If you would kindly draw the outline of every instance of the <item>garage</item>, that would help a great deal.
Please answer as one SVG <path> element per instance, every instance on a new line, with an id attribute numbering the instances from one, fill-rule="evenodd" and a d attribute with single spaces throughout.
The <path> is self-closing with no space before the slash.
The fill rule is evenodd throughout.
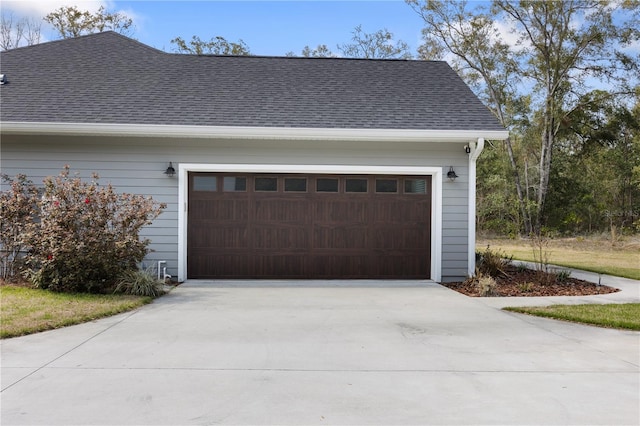
<path id="1" fill-rule="evenodd" d="M 204 173 L 190 172 L 188 176 L 187 261 L 188 278 L 199 279 L 234 278 L 265 278 L 350 279 L 381 278 L 430 279 L 431 215 L 431 176 L 264 174 Z"/>

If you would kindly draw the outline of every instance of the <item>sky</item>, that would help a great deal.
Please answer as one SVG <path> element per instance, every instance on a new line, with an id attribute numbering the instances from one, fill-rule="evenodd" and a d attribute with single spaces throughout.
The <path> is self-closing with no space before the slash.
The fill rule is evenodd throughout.
<path id="1" fill-rule="evenodd" d="M 131 1 L 45 0 L 24 0 L 14 1 L 0 0 L 0 7 L 4 13 L 13 13 L 15 17 L 29 16 L 39 18 L 63 5 L 75 5 L 82 9 L 95 10 L 102 4 L 107 10 L 122 12 L 133 19 L 135 27 L 132 37 L 147 45 L 170 52 L 174 50 L 174 45 L 169 42 L 178 35 L 188 41 L 195 34 L 205 41 L 216 36 L 223 36 L 229 41 L 243 40 L 249 47 L 252 54 L 282 56 L 290 52 L 299 54 L 306 45 L 314 48 L 320 44 L 326 44 L 332 51 L 337 52 L 337 44 L 349 43 L 355 26 L 362 25 L 363 32 L 370 33 L 385 28 L 394 35 L 394 39 L 406 42 L 414 55 L 420 43 L 422 24 L 421 18 L 402 0 L 320 1 L 297 0 L 227 1 L 202 0 L 198 1 L 166 1 L 144 0 Z M 55 39 L 55 34 L 45 24 L 42 28 L 43 39 Z"/>

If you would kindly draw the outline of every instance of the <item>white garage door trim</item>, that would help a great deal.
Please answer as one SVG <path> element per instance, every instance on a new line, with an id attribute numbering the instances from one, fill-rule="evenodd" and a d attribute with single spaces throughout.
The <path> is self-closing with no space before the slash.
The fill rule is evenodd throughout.
<path id="1" fill-rule="evenodd" d="M 241 173 L 276 173 L 280 174 L 293 173 L 320 174 L 351 174 L 374 175 L 378 174 L 401 175 L 423 175 L 432 177 L 431 200 L 432 204 L 431 227 L 431 280 L 438 282 L 441 280 L 442 240 L 442 168 L 436 167 L 424 167 L 406 166 L 402 167 L 388 166 L 309 165 L 244 164 L 180 164 L 177 176 L 179 180 L 178 208 L 178 281 L 184 281 L 187 276 L 187 222 L 188 194 L 188 172 L 215 172 L 222 173 L 226 172 Z"/>

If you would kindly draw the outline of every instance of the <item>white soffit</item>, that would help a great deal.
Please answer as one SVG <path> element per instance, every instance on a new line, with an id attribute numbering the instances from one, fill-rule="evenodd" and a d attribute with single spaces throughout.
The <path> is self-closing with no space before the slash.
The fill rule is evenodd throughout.
<path id="1" fill-rule="evenodd" d="M 0 125 L 1 134 L 26 134 L 115 136 L 205 138 L 238 139 L 295 140 L 386 141 L 419 142 L 467 142 L 481 137 L 492 140 L 505 140 L 509 135 L 507 131 L 459 130 L 425 130 L 403 129 L 361 129 L 315 128 L 256 127 L 207 126 L 158 125 L 116 124 L 82 123 L 4 122 Z"/>

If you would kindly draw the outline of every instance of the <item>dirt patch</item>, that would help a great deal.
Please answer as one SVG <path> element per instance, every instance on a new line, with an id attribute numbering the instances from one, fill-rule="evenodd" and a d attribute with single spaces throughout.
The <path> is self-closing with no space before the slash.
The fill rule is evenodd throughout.
<path id="1" fill-rule="evenodd" d="M 22 287 L 33 288 L 34 286 L 27 280 L 21 277 L 13 277 L 9 279 L 6 279 L 0 278 L 0 286 L 11 286 Z"/>
<path id="2" fill-rule="evenodd" d="M 504 274 L 494 278 L 497 284 L 496 289 L 496 297 L 526 297 L 549 296 L 581 296 L 613 293 L 619 291 L 618 289 L 581 280 L 570 277 L 562 277 L 555 273 L 548 273 L 510 266 L 505 269 Z M 463 282 L 443 283 L 446 287 L 471 297 L 480 297 L 475 281 L 469 279 Z"/>

